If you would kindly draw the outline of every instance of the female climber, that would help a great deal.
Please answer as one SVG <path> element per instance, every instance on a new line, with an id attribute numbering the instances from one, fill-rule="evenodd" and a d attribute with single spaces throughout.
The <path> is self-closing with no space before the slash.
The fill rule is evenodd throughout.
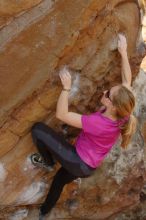
<path id="1" fill-rule="evenodd" d="M 47 196 L 40 208 L 39 220 L 45 219 L 46 214 L 54 207 L 65 185 L 71 182 L 79 177 L 84 178 L 91 176 L 109 152 L 120 136 L 121 136 L 121 147 L 126 148 L 126 147 L 130 141 L 132 135 L 135 131 L 136 125 L 136 120 L 133 114 L 135 103 L 135 99 L 131 89 L 131 71 L 127 54 L 127 44 L 126 37 L 122 34 L 118 34 L 118 50 L 121 56 L 122 65 L 121 66 L 122 84 L 114 86 L 108 90 L 104 91 L 103 95 L 100 101 L 103 105 L 102 109 L 89 115 L 80 114 L 68 111 L 68 99 L 71 88 L 71 75 L 67 70 L 61 71 L 59 75 L 63 86 L 62 91 L 57 102 L 56 117 L 65 123 L 74 127 L 82 129 L 76 140 L 75 147 L 69 143 L 52 129 L 42 122 L 38 122 L 34 124 L 31 131 L 33 140 L 39 152 L 32 155 L 31 156 L 32 163 L 36 166 L 45 167 L 50 171 L 52 170 L 56 160 L 61 164 L 61 168 L 57 172 L 53 180 Z"/>

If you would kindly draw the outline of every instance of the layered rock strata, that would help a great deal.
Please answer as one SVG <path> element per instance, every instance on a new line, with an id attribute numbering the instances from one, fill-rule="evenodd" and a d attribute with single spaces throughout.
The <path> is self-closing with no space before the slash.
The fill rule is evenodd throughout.
<path id="1" fill-rule="evenodd" d="M 140 64 L 145 53 L 145 47 L 141 39 L 141 32 L 140 9 L 137 0 L 128 1 L 118 0 L 107 1 L 91 0 L 76 0 L 64 1 L 40 0 L 36 1 L 27 1 L 15 4 L 15 0 L 8 6 L 9 1 L 1 1 L 0 6 L 0 13 L 2 17 L 0 21 L 0 89 L 1 96 L 0 101 L 1 106 L 0 113 L 0 198 L 1 219 L 12 219 L 19 216 L 23 219 L 34 219 L 35 215 L 27 213 L 43 201 L 51 183 L 54 173 L 49 173 L 33 167 L 30 162 L 30 154 L 36 150 L 31 138 L 30 129 L 34 122 L 43 121 L 64 135 L 72 142 L 79 131 L 63 124 L 55 118 L 56 103 L 62 87 L 59 78 L 58 73 L 61 67 L 66 65 L 70 68 L 73 80 L 73 84 L 70 96 L 70 110 L 82 113 L 92 112 L 100 106 L 99 100 L 103 90 L 121 82 L 121 73 L 120 56 L 117 50 L 117 34 L 121 32 L 125 33 L 128 43 L 128 54 L 132 70 L 134 84 L 135 92 L 140 98 L 136 112 L 139 122 L 139 126 L 135 136 L 127 151 L 123 151 L 118 145 L 114 147 L 110 154 L 92 177 L 83 180 L 80 186 L 76 181 L 65 187 L 64 191 L 49 219 L 63 218 L 74 219 L 113 219 L 118 214 L 135 207 L 143 200 L 140 194 L 144 188 L 145 174 L 144 142 L 140 131 L 146 127 L 142 125 L 145 117 L 142 112 L 145 95 L 141 96 L 141 89 L 145 90 L 144 86 L 145 74 L 138 76 Z M 55 168 L 58 169 L 59 163 Z"/>

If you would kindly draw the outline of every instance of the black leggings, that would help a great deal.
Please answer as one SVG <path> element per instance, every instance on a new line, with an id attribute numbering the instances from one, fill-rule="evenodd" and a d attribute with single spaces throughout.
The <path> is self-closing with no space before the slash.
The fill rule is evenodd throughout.
<path id="1" fill-rule="evenodd" d="M 89 166 L 81 160 L 81 159 L 77 153 L 75 147 L 67 142 L 63 137 L 58 134 L 51 128 L 42 122 L 38 122 L 33 125 L 33 126 L 31 131 L 33 140 L 39 152 L 42 156 L 47 164 L 50 165 L 54 165 L 54 157 L 62 166 L 57 172 L 53 180 L 48 194 L 46 199 L 41 207 L 41 213 L 44 214 L 48 213 L 55 205 L 60 196 L 61 193 L 65 184 L 67 184 L 79 177 L 83 178 L 88 177 L 93 173 L 95 169 Z"/>

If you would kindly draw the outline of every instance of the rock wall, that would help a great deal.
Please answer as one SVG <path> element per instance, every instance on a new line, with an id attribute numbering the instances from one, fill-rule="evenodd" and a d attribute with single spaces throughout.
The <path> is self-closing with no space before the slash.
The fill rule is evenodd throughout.
<path id="1" fill-rule="evenodd" d="M 145 199 L 144 194 L 145 172 L 144 143 L 140 131 L 145 129 L 145 117 L 142 111 L 145 100 L 145 73 L 138 74 L 141 61 L 145 54 L 145 48 L 141 38 L 141 21 L 140 8 L 136 0 L 127 1 L 121 0 L 103 1 L 95 0 L 75 0 L 65 1 L 38 0 L 34 1 L 21 1 L 18 5 L 18 1 L 0 1 L 0 12 L 1 16 L 0 23 L 0 91 L 0 117 L 0 207 L 2 219 L 14 219 L 20 217 L 20 219 L 37 219 L 37 213 L 33 211 L 33 207 L 37 207 L 43 201 L 48 190 L 55 172 L 49 173 L 35 168 L 31 165 L 29 157 L 31 153 L 37 151 L 31 140 L 30 129 L 34 122 L 42 120 L 72 141 L 73 141 L 79 131 L 63 124 L 55 118 L 56 103 L 61 90 L 61 84 L 57 73 L 61 67 L 66 65 L 70 68 L 73 79 L 73 84 L 70 96 L 70 109 L 81 113 L 90 112 L 101 106 L 99 100 L 103 90 L 121 82 L 120 63 L 120 56 L 117 51 L 117 36 L 118 32 L 124 32 L 128 41 L 128 54 L 132 70 L 135 93 L 140 96 L 136 113 L 139 120 L 139 128 L 127 151 L 122 151 L 118 145 L 114 147 L 110 154 L 92 177 L 82 180 L 81 184 L 74 182 L 65 187 L 64 191 L 49 219 L 63 218 L 70 219 L 111 219 L 120 218 L 126 219 L 126 217 L 121 217 L 121 213 L 127 212 L 127 210 L 137 208 Z M 143 218 L 146 213 L 142 207 L 143 213 L 139 213 Z M 55 168 L 58 169 L 59 163 Z"/>

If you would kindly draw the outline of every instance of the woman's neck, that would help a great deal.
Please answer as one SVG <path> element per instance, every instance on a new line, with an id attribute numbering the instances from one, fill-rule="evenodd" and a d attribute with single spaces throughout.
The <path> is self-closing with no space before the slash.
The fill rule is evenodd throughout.
<path id="1" fill-rule="evenodd" d="M 111 110 L 107 108 L 106 107 L 105 113 L 104 111 L 103 115 L 113 120 L 117 120 L 117 118 L 113 113 L 112 111 L 111 113 Z"/>

